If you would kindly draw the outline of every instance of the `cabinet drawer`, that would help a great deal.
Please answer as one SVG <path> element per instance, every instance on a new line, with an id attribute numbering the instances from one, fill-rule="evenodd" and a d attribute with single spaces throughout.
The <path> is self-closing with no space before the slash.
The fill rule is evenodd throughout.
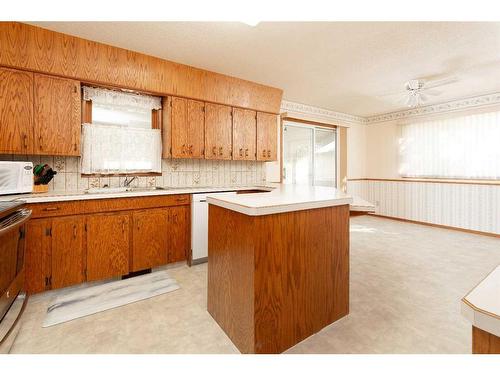
<path id="1" fill-rule="evenodd" d="M 82 214 L 103 213 L 110 212 L 152 208 L 182 205 L 189 205 L 191 201 L 191 197 L 188 193 L 171 195 L 140 197 L 100 199 L 96 199 L 80 201 L 58 202 L 30 204 L 29 207 L 32 211 L 32 218 L 65 216 L 69 215 Z"/>

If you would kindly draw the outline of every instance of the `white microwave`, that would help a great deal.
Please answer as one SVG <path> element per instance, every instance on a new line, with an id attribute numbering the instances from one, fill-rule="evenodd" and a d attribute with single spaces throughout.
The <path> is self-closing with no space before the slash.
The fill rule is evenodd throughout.
<path id="1" fill-rule="evenodd" d="M 32 162 L 22 162 L 0 161 L 0 195 L 11 194 L 29 193 L 33 191 L 33 166 Z"/>

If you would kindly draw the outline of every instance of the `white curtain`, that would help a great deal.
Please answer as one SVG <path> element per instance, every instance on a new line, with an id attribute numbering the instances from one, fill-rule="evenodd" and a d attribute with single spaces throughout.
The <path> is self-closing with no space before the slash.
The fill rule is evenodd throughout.
<path id="1" fill-rule="evenodd" d="M 98 103 L 103 105 L 129 107 L 135 109 L 151 110 L 156 109 L 156 110 L 161 109 L 161 99 L 162 98 L 148 95 L 144 95 L 113 90 L 84 86 L 83 89 L 83 99 L 88 101 L 90 100 L 94 103 Z"/>
<path id="2" fill-rule="evenodd" d="M 82 149 L 81 168 L 83 174 L 113 174 L 124 173 L 161 172 L 161 130 L 152 128 L 152 110 L 161 108 L 161 98 L 152 96 L 91 87 L 83 87 L 83 99 L 92 101 L 92 124 L 82 124 Z"/>
<path id="3" fill-rule="evenodd" d="M 96 124 L 82 124 L 82 153 L 81 166 L 83 174 L 112 174 L 123 173 L 156 172 L 161 173 L 161 133 L 159 129 L 150 129 L 130 128 L 119 126 L 115 126 Z"/>
<path id="4" fill-rule="evenodd" d="M 500 179 L 500 112 L 489 112 L 439 120 L 402 125 L 400 144 L 400 174 L 404 177 L 446 178 L 469 179 Z"/>

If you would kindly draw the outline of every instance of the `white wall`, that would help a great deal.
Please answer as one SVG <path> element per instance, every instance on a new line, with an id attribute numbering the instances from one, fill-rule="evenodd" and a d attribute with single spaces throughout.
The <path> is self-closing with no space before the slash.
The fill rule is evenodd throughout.
<path id="1" fill-rule="evenodd" d="M 362 124 L 357 125 L 351 125 L 347 130 L 347 179 L 358 178 L 362 178 L 366 177 L 367 141 L 367 126 Z"/>

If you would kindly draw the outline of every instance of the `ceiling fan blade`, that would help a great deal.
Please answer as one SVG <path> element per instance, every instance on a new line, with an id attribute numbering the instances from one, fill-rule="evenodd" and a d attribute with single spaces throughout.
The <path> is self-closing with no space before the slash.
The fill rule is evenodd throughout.
<path id="1" fill-rule="evenodd" d="M 446 85 L 458 82 L 459 79 L 458 76 L 448 76 L 450 77 L 445 77 L 440 79 L 436 79 L 425 81 L 424 88 L 425 89 L 429 89 Z"/>
<path id="2" fill-rule="evenodd" d="M 433 89 L 428 89 L 424 88 L 424 89 L 420 91 L 425 92 L 425 94 L 432 96 L 438 96 L 442 94 L 442 91 Z"/>

